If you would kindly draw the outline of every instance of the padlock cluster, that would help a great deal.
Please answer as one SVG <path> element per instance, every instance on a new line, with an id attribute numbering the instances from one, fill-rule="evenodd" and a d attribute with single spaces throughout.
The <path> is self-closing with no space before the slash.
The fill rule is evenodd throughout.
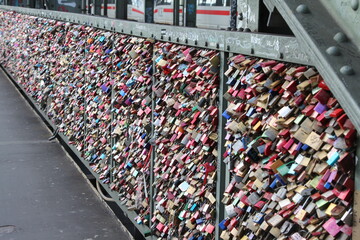
<path id="1" fill-rule="evenodd" d="M 218 228 L 221 239 L 292 239 L 350 239 L 352 229 L 356 130 L 316 69 L 310 67 L 239 55 L 231 56 L 224 72 L 220 68 L 220 52 L 213 50 L 197 48 L 115 33 L 86 26 L 0 11 L 0 62 L 48 119 L 57 127 L 57 132 L 76 149 L 106 189 L 118 195 L 117 202 L 136 214 L 135 222 L 148 226 L 152 233 L 160 239 L 214 239 Z M 216 186 L 223 186 L 226 176 L 218 176 L 221 163 L 217 160 L 222 158 L 230 173 L 230 181 L 223 192 Z M 222 83 L 221 79 L 226 79 L 227 89 L 219 96 Z M 222 210 L 226 211 L 224 219 L 217 219 Z M 218 125 L 220 116 L 225 123 L 224 128 Z M 224 99 L 227 103 L 225 109 L 218 104 Z"/>
<path id="2" fill-rule="evenodd" d="M 79 152 L 104 184 L 110 184 L 110 189 L 119 193 L 119 200 L 131 211 L 135 211 L 138 215 L 137 222 L 141 224 L 148 223 L 150 214 L 148 190 L 150 186 L 149 179 L 149 171 L 151 148 L 149 142 L 151 131 L 151 107 L 152 42 L 145 39 L 121 35 L 85 26 L 26 16 L 20 14 L 1 12 L 1 17 L 3 21 L 1 45 L 1 64 L 16 80 L 57 128 L 56 132 L 64 135 L 70 145 L 74 145 Z"/>
<path id="3" fill-rule="evenodd" d="M 111 76 L 112 72 L 112 52 L 113 44 L 112 33 L 95 29 L 89 29 L 88 35 L 85 40 L 85 83 L 84 87 L 85 97 L 85 128 L 84 157 L 90 164 L 94 172 L 98 173 L 102 182 L 108 184 L 110 181 L 109 167 L 111 155 L 110 129 L 111 121 L 111 98 L 113 81 Z"/>
<path id="4" fill-rule="evenodd" d="M 165 238 L 170 237 L 182 237 L 186 239 L 210 239 L 214 236 L 215 224 L 216 184 L 218 125 L 219 54 L 215 51 L 188 47 L 169 43 L 157 42 L 155 46 L 155 52 L 154 61 L 156 66 L 155 81 L 153 88 L 155 99 L 154 117 L 156 156 L 154 165 L 155 207 L 154 217 L 152 219 L 152 228 L 158 236 Z"/>
<path id="5" fill-rule="evenodd" d="M 113 118 L 111 126 L 113 131 L 111 131 L 113 143 L 112 147 L 113 165 L 110 173 L 112 177 L 112 181 L 110 186 L 111 190 L 119 192 L 120 200 L 129 210 L 135 210 L 139 214 L 136 220 L 138 224 L 144 224 L 149 225 L 150 207 L 149 199 L 151 198 L 150 185 L 150 165 L 153 147 L 150 142 L 151 138 L 152 128 L 151 124 L 152 118 L 152 74 L 153 70 L 152 55 L 152 46 L 153 40 L 116 34 L 114 39 L 113 70 L 114 83 L 113 90 L 112 108 Z"/>
<path id="6" fill-rule="evenodd" d="M 226 130 L 224 161 L 230 165 L 232 179 L 226 189 L 222 200 L 227 216 L 219 225 L 222 230 L 221 239 L 230 239 L 324 239 L 329 236 L 338 239 L 348 239 L 351 234 L 351 218 L 354 182 L 354 150 L 356 130 L 320 75 L 314 68 L 237 55 L 229 59 L 229 67 L 226 72 L 228 89 L 224 97 L 229 103 L 222 115 L 227 121 Z"/>

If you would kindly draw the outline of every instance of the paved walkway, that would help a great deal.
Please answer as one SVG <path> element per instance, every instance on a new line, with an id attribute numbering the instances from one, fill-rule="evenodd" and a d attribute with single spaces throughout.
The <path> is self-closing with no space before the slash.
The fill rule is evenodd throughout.
<path id="1" fill-rule="evenodd" d="M 123 240 L 130 239 L 128 234 L 123 231 L 121 225 L 113 214 L 107 208 L 66 154 L 57 141 L 47 141 L 51 134 L 41 120 L 17 91 L 8 78 L 0 70 L 0 240 L 92 240 L 107 239 L 114 240 L 119 239 Z"/>

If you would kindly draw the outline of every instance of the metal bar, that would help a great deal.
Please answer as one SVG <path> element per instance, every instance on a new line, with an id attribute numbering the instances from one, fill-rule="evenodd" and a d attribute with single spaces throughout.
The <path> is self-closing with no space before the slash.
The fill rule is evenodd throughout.
<path id="1" fill-rule="evenodd" d="M 148 23 L 153 23 L 154 21 L 154 4 L 153 0 L 145 0 L 145 22 Z M 126 19 L 125 17 L 124 19 Z"/>
<path id="2" fill-rule="evenodd" d="M 94 14 L 98 16 L 102 15 L 101 14 L 101 0 L 93 0 Z"/>
<path id="3" fill-rule="evenodd" d="M 175 26 L 179 26 L 179 6 L 180 4 L 179 0 L 174 0 L 174 5 L 173 20 L 173 25 Z"/>
<path id="4" fill-rule="evenodd" d="M 81 0 L 81 12 L 82 14 L 86 14 L 86 0 Z"/>
<path id="5" fill-rule="evenodd" d="M 226 76 L 224 75 L 225 69 L 226 60 L 228 57 L 228 53 L 222 52 L 220 54 L 221 63 L 220 64 L 220 77 L 219 100 L 219 109 L 218 134 L 219 132 L 218 139 L 218 144 L 217 148 L 218 152 L 217 163 L 217 170 L 216 193 L 216 220 L 215 239 L 219 240 L 221 232 L 218 226 L 220 222 L 224 219 L 224 215 L 225 207 L 221 201 L 222 197 L 227 181 L 224 181 L 224 176 L 228 175 L 227 172 L 226 165 L 223 161 L 222 157 L 225 150 L 224 143 L 226 131 L 224 130 L 225 126 L 225 122 L 222 116 L 223 111 L 226 109 L 226 102 L 223 97 L 224 93 L 226 90 Z"/>
<path id="6" fill-rule="evenodd" d="M 110 183 L 113 183 L 114 179 L 113 172 L 113 170 L 116 166 L 115 162 L 113 158 L 113 148 L 115 144 L 115 139 L 113 138 L 113 134 L 112 134 L 114 129 L 113 122 L 115 118 L 115 114 L 113 111 L 113 106 L 115 94 L 114 87 L 115 82 L 112 86 L 111 84 L 111 92 L 110 103 L 111 101 L 110 109 L 111 113 L 110 128 L 110 145 L 111 149 L 110 160 L 110 164 L 108 164 L 111 168 L 110 179 Z M 113 66 L 114 55 L 111 55 L 111 62 L 110 79 L 115 79 L 113 71 L 114 71 L 114 64 Z M 113 39 L 112 40 L 112 49 L 116 48 L 115 47 Z"/>
<path id="7" fill-rule="evenodd" d="M 236 30 L 237 26 L 237 8 L 238 8 L 237 4 L 237 0 L 231 0 L 230 3 L 231 4 L 230 9 L 230 21 L 229 25 L 230 24 L 229 28 L 232 30 Z"/>
<path id="8" fill-rule="evenodd" d="M 150 218 L 149 225 L 151 228 L 151 220 L 153 216 L 153 213 L 155 209 L 155 203 L 154 199 L 155 199 L 156 190 L 154 186 L 155 176 L 154 172 L 154 168 L 156 156 L 156 146 L 155 142 L 150 144 L 152 144 L 152 149 L 150 165 L 150 170 L 149 168 L 150 174 L 150 184 L 149 182 L 150 188 L 150 192 L 149 197 L 150 203 L 149 201 L 150 207 Z M 151 115 L 151 136 L 154 141 L 155 138 L 155 132 L 154 119 L 155 101 L 155 94 L 152 90 L 151 97 L 152 100 L 151 105 L 152 110 Z M 151 77 L 152 79 L 152 85 L 153 87 L 156 83 L 156 79 L 154 75 L 156 70 L 156 65 L 154 60 L 152 65 L 153 69 L 153 73 Z M 155 54 L 155 48 L 153 45 L 152 53 L 153 59 L 156 55 Z"/>
<path id="9" fill-rule="evenodd" d="M 103 16 L 107 16 L 106 17 L 108 16 L 108 11 L 107 13 L 108 7 L 108 0 L 103 0 L 104 4 L 103 9 Z"/>
<path id="10" fill-rule="evenodd" d="M 359 211 L 360 207 L 360 165 L 358 161 L 360 158 L 360 136 L 358 133 L 357 138 L 357 142 L 356 157 L 357 159 L 355 169 L 355 174 L 354 181 L 355 179 L 354 199 L 353 214 L 353 218 L 352 239 L 360 239 L 360 230 L 358 226 L 359 226 L 360 213 Z"/>
<path id="11" fill-rule="evenodd" d="M 192 28 L 173 26 L 134 22 L 73 13 L 60 12 L 17 7 L 0 6 L 0 9 L 16 11 L 20 13 L 26 14 L 75 23 L 90 25 L 100 28 L 140 37 L 148 37 L 189 46 L 200 47 L 222 51 L 245 54 L 260 57 L 308 65 L 313 65 L 309 55 L 303 51 L 296 38 L 277 35 L 273 35 L 257 33 L 238 32 L 234 32 L 219 30 Z"/>
<path id="12" fill-rule="evenodd" d="M 127 1 L 123 0 L 116 0 L 116 10 L 115 15 L 116 19 L 127 19 Z"/>
<path id="13" fill-rule="evenodd" d="M 29 0 L 29 7 L 31 8 L 35 8 L 35 0 Z"/>
<path id="14" fill-rule="evenodd" d="M 92 0 L 86 0 L 87 2 L 88 11 L 86 12 L 89 14 L 91 14 L 92 10 L 91 7 L 92 9 Z"/>

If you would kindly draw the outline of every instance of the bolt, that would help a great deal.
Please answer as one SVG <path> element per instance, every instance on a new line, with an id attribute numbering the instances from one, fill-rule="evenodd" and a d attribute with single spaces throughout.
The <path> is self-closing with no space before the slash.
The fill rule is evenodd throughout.
<path id="1" fill-rule="evenodd" d="M 330 47 L 326 50 L 327 54 L 334 56 L 339 56 L 341 54 L 340 49 L 336 46 L 332 46 Z"/>
<path id="2" fill-rule="evenodd" d="M 341 32 L 337 32 L 339 33 L 336 33 L 333 39 L 339 43 L 345 42 L 348 41 L 348 40 L 347 36 L 343 33 Z"/>
<path id="3" fill-rule="evenodd" d="M 359 5 L 359 0 L 352 0 L 351 2 L 351 6 L 354 11 L 356 11 L 358 9 Z"/>
<path id="4" fill-rule="evenodd" d="M 341 67 L 340 72 L 344 75 L 354 75 L 355 73 L 352 67 L 347 65 L 345 65 Z"/>
<path id="5" fill-rule="evenodd" d="M 299 5 L 296 9 L 296 11 L 299 13 L 305 14 L 310 13 L 310 11 L 307 5 L 303 4 Z"/>

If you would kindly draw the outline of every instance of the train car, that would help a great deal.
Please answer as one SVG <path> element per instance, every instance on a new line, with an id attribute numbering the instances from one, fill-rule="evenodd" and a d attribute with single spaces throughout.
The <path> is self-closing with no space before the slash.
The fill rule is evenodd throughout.
<path id="1" fill-rule="evenodd" d="M 108 0 L 107 5 L 107 17 L 112 18 L 116 18 L 116 11 L 115 11 L 116 9 L 115 0 Z M 104 16 L 105 14 L 105 8 L 103 2 L 101 5 L 101 15 Z"/>
<path id="2" fill-rule="evenodd" d="M 229 26 L 230 16 L 230 0 L 197 0 L 196 6 L 190 5 L 192 9 L 187 9 L 189 15 L 196 15 L 196 27 L 202 28 L 221 29 L 225 29 Z M 174 22 L 174 0 L 154 0 L 153 21 L 155 23 L 172 25 Z M 145 10 L 145 4 L 144 0 L 128 0 L 127 9 L 127 19 L 140 22 L 145 22 L 146 17 Z M 115 0 L 108 0 L 106 14 L 105 14 L 104 3 L 101 4 L 101 15 L 105 15 L 110 18 L 115 18 L 116 14 L 116 7 Z M 183 0 L 180 0 L 179 9 L 179 26 L 184 26 L 186 20 L 184 15 L 185 11 L 183 3 Z M 87 12 L 95 15 L 95 9 L 92 3 L 87 6 Z M 90 5 L 90 11 L 88 8 Z"/>
<path id="3" fill-rule="evenodd" d="M 127 9 L 127 18 L 128 20 L 132 20 L 140 22 L 145 22 L 145 1 L 143 0 L 128 0 Z"/>
<path id="4" fill-rule="evenodd" d="M 230 18 L 230 0 L 198 0 L 195 9 L 186 9 L 187 14 L 196 14 L 196 27 L 204 28 L 221 29 L 225 29 L 229 26 Z M 154 22 L 162 24 L 173 24 L 174 14 L 174 4 L 173 0 L 156 0 L 154 8 Z M 179 25 L 182 26 L 184 25 L 184 12 L 183 1 L 180 1 L 179 14 Z"/>
<path id="5" fill-rule="evenodd" d="M 174 4 L 173 0 L 157 0 L 155 1 L 154 10 L 154 23 L 167 24 L 172 25 L 174 21 Z M 182 26 L 184 21 L 183 16 L 183 2 L 184 1 L 180 0 L 179 15 L 179 25 Z"/>
<path id="6" fill-rule="evenodd" d="M 198 0 L 197 4 L 196 15 L 196 26 L 200 28 L 222 29 L 226 29 L 229 27 L 230 19 L 230 0 Z"/>

